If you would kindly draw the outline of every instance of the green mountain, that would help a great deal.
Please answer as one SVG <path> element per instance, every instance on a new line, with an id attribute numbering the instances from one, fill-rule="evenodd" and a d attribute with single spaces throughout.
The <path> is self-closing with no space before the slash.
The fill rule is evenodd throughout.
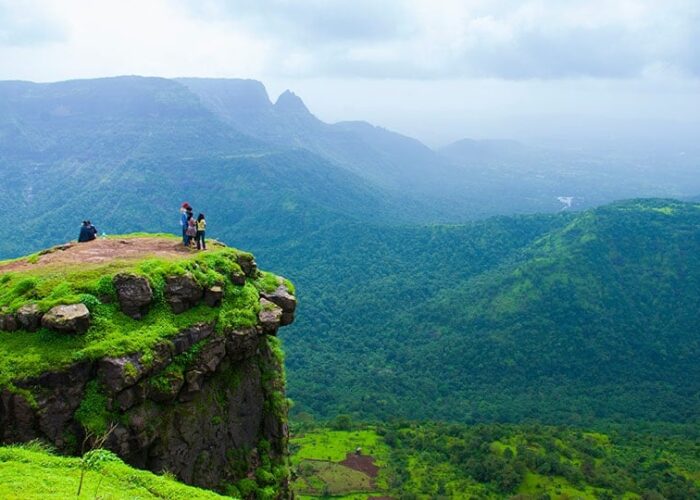
<path id="1" fill-rule="evenodd" d="M 498 218 L 463 226 L 384 228 L 351 225 L 316 232 L 308 245 L 298 242 L 257 252 L 293 276 L 302 298 L 300 320 L 287 340 L 290 395 L 297 402 L 296 411 L 326 416 L 347 413 L 363 418 L 427 418 L 466 421 L 535 421 L 589 423 L 599 420 L 697 421 L 700 404 L 700 340 L 698 333 L 700 302 L 700 205 L 666 200 L 633 200 L 573 215 Z"/>
<path id="2" fill-rule="evenodd" d="M 0 257 L 16 256 L 75 237 L 81 219 L 90 218 L 104 231 L 111 234 L 135 231 L 178 231 L 178 206 L 184 199 L 208 214 L 211 226 L 222 239 L 242 234 L 266 237 L 251 229 L 261 224 L 273 227 L 281 223 L 298 230 L 341 215 L 371 220 L 397 213 L 391 196 L 352 173 L 308 151 L 276 147 L 235 131 L 202 106 L 198 97 L 176 81 L 157 78 L 126 77 L 45 84 L 0 82 L 0 203 L 13 211 L 13 223 L 26 238 L 4 240 L 0 245 Z"/>

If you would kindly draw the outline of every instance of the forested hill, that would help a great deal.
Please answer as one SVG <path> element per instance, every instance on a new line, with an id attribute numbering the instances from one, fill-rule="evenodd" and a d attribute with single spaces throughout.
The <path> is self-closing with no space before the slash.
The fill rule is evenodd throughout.
<path id="1" fill-rule="evenodd" d="M 360 418 L 422 417 L 470 421 L 518 421 L 526 419 L 586 424 L 598 420 L 697 421 L 700 397 L 700 205 L 666 200 L 632 200 L 573 215 L 498 218 L 465 226 L 444 226 L 385 229 L 353 225 L 317 231 L 306 245 L 299 241 L 259 252 L 295 277 L 302 299 L 301 319 L 287 339 L 291 397 L 297 401 L 296 411 L 330 416 L 345 412 Z"/>

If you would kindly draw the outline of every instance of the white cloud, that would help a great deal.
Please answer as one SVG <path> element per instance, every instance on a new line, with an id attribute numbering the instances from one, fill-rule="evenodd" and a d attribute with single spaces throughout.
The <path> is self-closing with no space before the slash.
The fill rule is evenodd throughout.
<path id="1" fill-rule="evenodd" d="M 697 76 L 700 72 L 700 3 L 695 0 L 489 0 L 296 0 L 147 0 L 31 0 L 27 2 L 0 0 L 0 77 L 46 79 L 104 74 L 141 73 L 169 76 L 177 74 L 223 76 L 236 74 L 263 78 L 273 76 L 409 78 L 491 77 L 504 78 L 621 77 L 642 76 L 652 68 L 665 67 L 678 73 Z"/>

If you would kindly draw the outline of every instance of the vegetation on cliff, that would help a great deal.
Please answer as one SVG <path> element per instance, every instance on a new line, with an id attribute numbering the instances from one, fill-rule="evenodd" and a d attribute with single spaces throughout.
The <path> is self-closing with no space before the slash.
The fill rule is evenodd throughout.
<path id="1" fill-rule="evenodd" d="M 288 479 L 287 454 L 287 411 L 283 355 L 276 331 L 293 322 L 296 303 L 293 286 L 288 280 L 259 270 L 252 255 L 211 241 L 209 250 L 198 253 L 183 247 L 178 237 L 132 235 L 61 246 L 22 259 L 0 262 L 0 392 L 0 442 L 8 444 L 42 440 L 63 453 L 77 455 L 92 447 L 111 449 L 128 464 L 155 472 L 168 471 L 184 482 L 237 496 L 271 499 L 284 494 Z M 13 448 L 5 454 L 10 461 L 24 451 Z M 35 471 L 48 476 L 50 471 Z"/>
<path id="2" fill-rule="evenodd" d="M 250 327 L 257 323 L 260 309 L 259 292 L 277 284 L 277 277 L 267 273 L 246 279 L 238 261 L 252 262 L 252 254 L 213 243 L 210 251 L 195 253 L 179 250 L 176 237 L 135 235 L 102 240 L 88 246 L 59 247 L 21 259 L 0 262 L 0 314 L 12 314 L 29 304 L 35 304 L 41 314 L 57 304 L 83 303 L 90 309 L 91 326 L 85 335 L 66 335 L 43 328 L 31 333 L 21 329 L 0 333 L 0 386 L 17 379 L 30 377 L 49 370 L 56 370 L 81 360 L 120 355 L 135 352 L 147 353 L 157 342 L 195 324 L 216 321 L 218 329 Z M 167 277 L 189 275 L 200 287 L 226 286 L 223 301 L 219 308 L 213 308 L 201 303 L 179 314 L 173 314 L 164 296 Z M 113 280 L 118 273 L 146 277 L 152 289 L 153 299 L 149 312 L 137 320 L 121 312 Z M 233 286 L 229 277 L 235 274 L 245 277 L 242 286 Z M 126 257 L 121 257 L 119 246 L 124 247 Z M 91 251 L 100 255 L 89 260 Z M 132 253 L 129 247 L 139 248 Z"/>

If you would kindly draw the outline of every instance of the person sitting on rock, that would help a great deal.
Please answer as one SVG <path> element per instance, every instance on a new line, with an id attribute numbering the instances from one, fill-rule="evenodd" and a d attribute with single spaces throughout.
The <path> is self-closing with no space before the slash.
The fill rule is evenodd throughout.
<path id="1" fill-rule="evenodd" d="M 196 223 L 196 245 L 198 250 L 206 250 L 206 243 L 205 239 L 206 223 L 205 217 L 203 213 L 199 213 Z"/>
<path id="2" fill-rule="evenodd" d="M 90 239 L 92 240 L 96 239 L 98 232 L 97 228 L 92 224 L 90 220 L 87 220 L 87 225 L 90 232 L 92 236 Z"/>
<path id="3" fill-rule="evenodd" d="M 81 226 L 79 235 L 78 242 L 87 242 L 96 239 L 96 234 L 97 230 L 92 226 L 88 220 L 84 220 Z"/>

